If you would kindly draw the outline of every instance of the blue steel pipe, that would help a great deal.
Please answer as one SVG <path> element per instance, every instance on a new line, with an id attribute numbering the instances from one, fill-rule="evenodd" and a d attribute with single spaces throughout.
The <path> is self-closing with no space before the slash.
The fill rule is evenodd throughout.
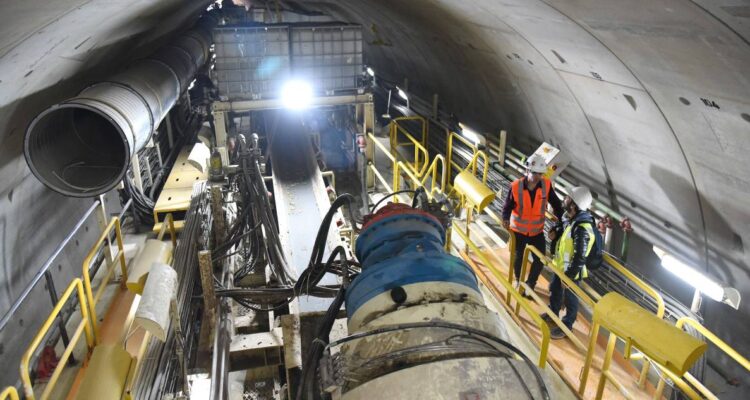
<path id="1" fill-rule="evenodd" d="M 363 227 L 356 243 L 356 255 L 362 266 L 362 271 L 348 288 L 346 295 L 346 308 L 349 319 L 360 307 L 379 294 L 410 284 L 430 282 L 447 282 L 460 284 L 479 292 L 477 279 L 470 266 L 458 258 L 446 253 L 444 249 L 445 237 L 445 230 L 437 218 L 423 211 L 401 204 L 390 204 L 370 217 Z"/>

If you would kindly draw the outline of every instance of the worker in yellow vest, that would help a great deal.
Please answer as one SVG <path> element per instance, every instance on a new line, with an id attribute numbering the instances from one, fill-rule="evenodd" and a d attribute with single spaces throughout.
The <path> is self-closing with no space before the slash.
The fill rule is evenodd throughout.
<path id="1" fill-rule="evenodd" d="M 546 252 L 546 243 L 544 235 L 544 227 L 548 203 L 552 206 L 554 214 L 560 222 L 563 212 L 562 203 L 557 195 L 551 182 L 544 174 L 547 170 L 547 165 L 543 157 L 537 154 L 533 154 L 527 159 L 525 175 L 512 183 L 506 197 L 502 212 L 502 225 L 515 236 L 515 257 L 513 266 L 516 279 L 520 276 L 524 250 L 527 245 L 532 245 L 542 252 Z M 533 290 L 544 265 L 534 254 L 532 264 L 526 282 Z M 526 293 L 524 297 L 531 298 Z"/>
<path id="2" fill-rule="evenodd" d="M 565 275 L 577 284 L 588 276 L 586 265 L 586 260 L 595 245 L 595 221 L 592 215 L 588 210 L 593 200 L 591 193 L 587 187 L 573 187 L 563 201 L 563 206 L 565 210 L 564 227 L 557 243 L 554 264 L 555 268 L 563 271 Z M 565 288 L 560 278 L 555 274 L 550 285 L 550 308 L 557 316 L 564 302 L 566 313 L 562 320 L 566 327 L 571 330 L 577 316 L 579 300 L 572 290 Z M 550 332 L 551 338 L 560 339 L 566 336 L 565 332 L 559 327 L 555 326 Z M 556 233 L 550 231 L 550 239 L 554 241 Z M 545 314 L 541 317 L 551 323 L 549 315 Z"/>

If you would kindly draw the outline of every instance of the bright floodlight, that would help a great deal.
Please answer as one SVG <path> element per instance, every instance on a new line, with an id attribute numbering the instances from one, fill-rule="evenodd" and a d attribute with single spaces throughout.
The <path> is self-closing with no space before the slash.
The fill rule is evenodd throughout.
<path id="1" fill-rule="evenodd" d="M 281 91 L 281 99 L 284 107 L 291 109 L 298 110 L 306 108 L 311 104 L 313 96 L 313 91 L 310 84 L 301 80 L 291 80 L 284 84 Z"/>
<path id="2" fill-rule="evenodd" d="M 375 75 L 375 72 L 371 67 L 367 67 L 366 72 L 372 77 L 376 76 Z"/>
<path id="3" fill-rule="evenodd" d="M 654 245 L 653 250 L 661 259 L 661 265 L 670 272 L 697 290 L 714 300 L 721 302 L 724 298 L 725 291 L 723 287 L 698 271 L 660 249 Z"/>

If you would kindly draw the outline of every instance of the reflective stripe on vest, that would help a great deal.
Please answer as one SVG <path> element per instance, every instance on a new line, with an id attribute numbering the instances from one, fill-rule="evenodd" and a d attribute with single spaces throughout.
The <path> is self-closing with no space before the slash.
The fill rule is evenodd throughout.
<path id="1" fill-rule="evenodd" d="M 510 223 L 510 227 L 512 231 L 528 236 L 534 236 L 543 232 L 544 228 L 545 217 L 548 201 L 548 194 L 551 189 L 551 182 L 546 178 L 542 178 L 541 184 L 541 188 L 535 192 L 535 198 L 533 202 L 530 195 L 525 188 L 525 179 L 522 178 L 515 181 L 511 184 L 511 189 L 516 205 L 511 214 Z"/>
<path id="2" fill-rule="evenodd" d="M 567 271 L 573 258 L 574 248 L 574 242 L 572 236 L 572 229 L 574 224 L 570 223 L 565 229 L 560 239 L 557 244 L 557 249 L 554 261 L 555 267 L 563 271 Z M 588 222 L 583 222 L 577 225 L 584 227 L 589 235 L 589 240 L 586 251 L 584 255 L 584 259 L 589 255 L 595 244 L 595 238 L 592 224 Z M 589 277 L 585 263 L 579 273 L 574 279 L 575 280 L 586 278 Z"/>

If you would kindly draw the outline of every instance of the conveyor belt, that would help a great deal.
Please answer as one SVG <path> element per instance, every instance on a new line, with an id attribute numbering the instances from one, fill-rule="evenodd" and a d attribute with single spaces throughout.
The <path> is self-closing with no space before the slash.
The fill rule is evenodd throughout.
<path id="1" fill-rule="evenodd" d="M 295 273 L 295 279 L 307 266 L 320 223 L 330 207 L 330 202 L 322 176 L 317 164 L 311 141 L 298 119 L 291 116 L 279 116 L 277 129 L 273 133 L 270 153 L 273 175 L 273 186 L 278 222 L 279 234 L 286 260 Z M 306 296 L 299 296 L 299 312 L 326 311 L 332 299 Z M 329 233 L 324 260 L 335 246 L 339 234 L 337 229 L 332 226 Z M 335 275 L 329 273 L 321 280 L 320 285 L 334 285 L 339 283 Z"/>

